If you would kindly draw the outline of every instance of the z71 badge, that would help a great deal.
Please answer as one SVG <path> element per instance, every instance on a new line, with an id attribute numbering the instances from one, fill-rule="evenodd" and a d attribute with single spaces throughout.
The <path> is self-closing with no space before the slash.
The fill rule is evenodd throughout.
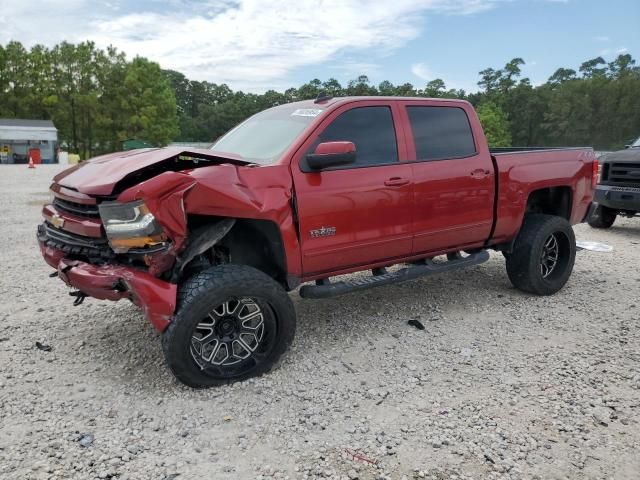
<path id="1" fill-rule="evenodd" d="M 310 230 L 310 234 L 312 238 L 324 237 L 329 236 L 334 236 L 336 233 L 336 228 L 334 227 L 325 227 L 323 226 L 322 228 Z"/>

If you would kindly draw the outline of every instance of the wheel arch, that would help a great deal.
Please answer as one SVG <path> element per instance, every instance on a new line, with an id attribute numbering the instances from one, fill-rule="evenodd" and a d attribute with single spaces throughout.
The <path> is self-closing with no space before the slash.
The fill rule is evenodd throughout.
<path id="1" fill-rule="evenodd" d="M 570 186 L 554 186 L 534 190 L 530 192 L 528 196 L 524 214 L 544 214 L 558 216 L 570 221 L 573 207 L 573 192 Z"/>
<path id="2" fill-rule="evenodd" d="M 571 216 L 573 209 L 574 194 L 572 188 L 567 185 L 561 185 L 534 189 L 529 192 L 516 230 L 510 240 L 506 242 L 498 244 L 494 246 L 497 250 L 509 253 L 513 251 L 513 247 L 518 235 L 522 228 L 528 215 L 543 214 L 557 216 L 571 222 Z"/>
<path id="3" fill-rule="evenodd" d="M 282 285 L 287 291 L 292 288 L 287 273 L 287 263 L 285 247 L 279 226 L 271 220 L 243 218 L 234 218 L 200 215 L 189 215 L 187 224 L 190 232 L 201 231 L 207 227 L 232 223 L 222 236 L 213 243 L 209 248 L 217 249 L 227 257 L 229 263 L 251 266 L 265 273 Z"/>

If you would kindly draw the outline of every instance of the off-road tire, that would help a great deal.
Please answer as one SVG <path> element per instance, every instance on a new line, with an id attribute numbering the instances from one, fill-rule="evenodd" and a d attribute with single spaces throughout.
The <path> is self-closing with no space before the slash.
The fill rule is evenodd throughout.
<path id="1" fill-rule="evenodd" d="M 175 377 L 185 385 L 195 388 L 204 388 L 226 384 L 262 375 L 272 370 L 293 341 L 296 325 L 295 309 L 291 300 L 283 287 L 266 274 L 252 267 L 241 265 L 219 265 L 196 274 L 178 288 L 177 312 L 174 319 L 162 335 L 162 345 L 167 365 Z M 192 336 L 198 324 L 217 306 L 232 298 L 243 298 L 250 297 L 259 300 L 275 317 L 276 332 L 267 332 L 275 337 L 270 339 L 272 346 L 252 367 L 231 376 L 215 375 L 199 366 L 192 355 L 191 348 Z"/>
<path id="2" fill-rule="evenodd" d="M 523 291 L 540 295 L 552 295 L 561 289 L 567 282 L 572 272 L 575 260 L 576 249 L 574 232 L 570 224 L 563 218 L 556 216 L 537 214 L 532 214 L 526 216 L 522 227 L 516 239 L 512 253 L 505 255 L 507 273 L 510 280 L 515 287 Z M 546 244 L 553 234 L 558 244 L 558 257 L 555 266 L 545 279 L 543 274 L 541 264 Z"/>
<path id="3" fill-rule="evenodd" d="M 615 211 L 609 208 L 602 205 L 598 205 L 593 211 L 591 215 L 589 216 L 588 223 L 591 227 L 601 229 L 607 229 L 611 227 L 614 223 L 616 219 L 617 215 Z"/>

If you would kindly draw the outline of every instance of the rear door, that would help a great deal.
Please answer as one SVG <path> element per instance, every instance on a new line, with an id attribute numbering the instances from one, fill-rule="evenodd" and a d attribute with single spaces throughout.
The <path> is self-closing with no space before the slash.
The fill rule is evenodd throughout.
<path id="1" fill-rule="evenodd" d="M 414 230 L 413 253 L 417 254 L 480 246 L 489 238 L 493 220 L 493 208 L 495 192 L 493 165 L 482 131 L 473 131 L 469 117 L 477 118 L 470 105 L 453 102 L 432 101 L 412 102 L 403 102 L 402 111 L 406 125 L 408 155 L 411 161 L 415 195 L 413 219 Z"/>
<path id="2" fill-rule="evenodd" d="M 397 107 L 393 102 L 368 101 L 343 105 L 328 116 L 297 153 L 292 164 L 301 240 L 303 269 L 305 276 L 312 276 L 319 273 L 342 270 L 357 266 L 409 255 L 412 247 L 412 167 L 400 161 L 407 158 L 402 134 L 398 134 Z M 305 155 L 313 152 L 319 143 L 329 141 L 352 141 L 356 147 L 356 163 L 315 172 L 306 168 Z"/>

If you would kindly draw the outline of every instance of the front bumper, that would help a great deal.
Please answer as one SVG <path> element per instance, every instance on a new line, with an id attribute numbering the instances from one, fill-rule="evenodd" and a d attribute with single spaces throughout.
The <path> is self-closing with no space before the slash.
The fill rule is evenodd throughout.
<path id="1" fill-rule="evenodd" d="M 40 249 L 45 261 L 52 267 L 57 269 L 59 277 L 69 286 L 75 288 L 86 295 L 99 299 L 118 300 L 125 298 L 130 300 L 142 309 L 147 319 L 155 328 L 161 332 L 165 330 L 171 322 L 176 307 L 177 285 L 161 280 L 144 271 L 129 267 L 117 265 L 95 265 L 77 260 L 66 259 L 63 251 L 45 245 L 43 241 L 39 241 Z"/>
<path id="2" fill-rule="evenodd" d="M 598 185 L 594 195 L 594 202 L 612 209 L 636 212 L 640 212 L 640 188 L 636 187 L 624 187 L 604 185 Z"/>

